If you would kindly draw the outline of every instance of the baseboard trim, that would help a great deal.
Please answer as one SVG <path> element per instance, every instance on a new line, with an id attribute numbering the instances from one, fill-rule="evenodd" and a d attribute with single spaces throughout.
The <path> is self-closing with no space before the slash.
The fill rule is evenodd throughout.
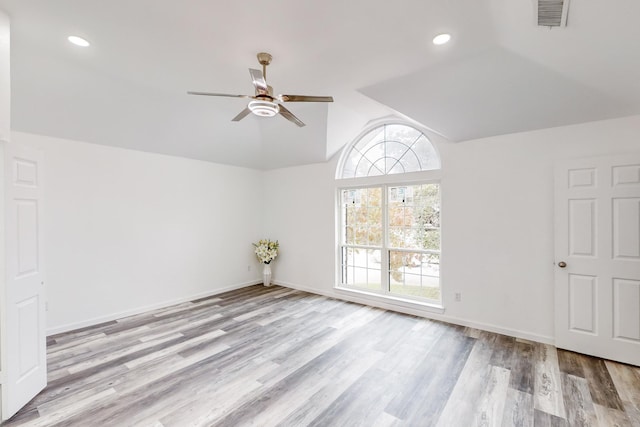
<path id="1" fill-rule="evenodd" d="M 409 306 L 384 302 L 374 299 L 367 298 L 365 294 L 361 296 L 356 294 L 332 291 L 328 292 L 292 283 L 279 281 L 272 282 L 278 285 L 311 293 L 328 297 L 357 303 L 431 319 L 500 334 L 550 345 L 555 345 L 555 341 L 554 337 L 542 335 L 538 334 L 481 322 L 436 313 L 432 310 L 408 307 Z"/>
<path id="2" fill-rule="evenodd" d="M 230 291 L 262 283 L 261 279 L 253 281 L 246 282 L 233 285 L 183 297 L 177 299 L 164 301 L 159 303 L 139 307 L 89 319 L 79 322 L 75 322 L 51 328 L 47 330 L 47 336 L 49 336 L 103 323 L 146 312 L 198 299 L 203 298 Z"/>
<path id="3" fill-rule="evenodd" d="M 505 327 L 437 313 L 432 310 L 426 309 L 415 308 L 369 298 L 365 295 L 361 295 L 343 292 L 338 292 L 334 290 L 328 292 L 297 284 L 275 280 L 272 284 L 341 300 L 348 301 L 417 316 L 482 330 L 551 345 L 555 345 L 555 338 Z M 71 323 L 48 329 L 46 334 L 49 336 L 103 323 L 186 302 L 262 283 L 261 279 L 252 281 L 241 283 L 180 298 L 140 307 L 90 319 L 84 321 Z"/>

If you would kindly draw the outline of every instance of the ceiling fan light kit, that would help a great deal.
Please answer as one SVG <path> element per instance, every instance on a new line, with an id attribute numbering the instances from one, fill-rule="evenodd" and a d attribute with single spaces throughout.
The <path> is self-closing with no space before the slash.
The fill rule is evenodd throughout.
<path id="1" fill-rule="evenodd" d="M 251 100 L 248 105 L 249 110 L 254 114 L 258 116 L 265 117 L 272 117 L 279 113 L 279 105 L 273 102 L 266 100 Z"/>
<path id="2" fill-rule="evenodd" d="M 333 98 L 329 96 L 287 95 L 282 94 L 274 97 L 272 87 L 267 84 L 266 79 L 266 68 L 270 63 L 273 57 L 268 53 L 262 52 L 257 54 L 258 61 L 262 66 L 262 70 L 252 69 L 250 67 L 249 71 L 255 90 L 255 95 L 237 95 L 218 93 L 188 91 L 187 94 L 194 95 L 215 96 L 244 98 L 248 98 L 252 99 L 246 108 L 231 120 L 234 121 L 240 121 L 250 113 L 263 117 L 272 117 L 279 114 L 301 128 L 306 125 L 290 111 L 281 104 L 285 102 L 333 102 Z"/>

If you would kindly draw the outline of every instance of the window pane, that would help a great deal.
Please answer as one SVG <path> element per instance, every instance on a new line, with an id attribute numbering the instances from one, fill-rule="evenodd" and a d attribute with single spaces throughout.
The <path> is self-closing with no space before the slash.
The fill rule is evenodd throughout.
<path id="1" fill-rule="evenodd" d="M 388 236 L 389 242 L 389 247 L 400 248 L 404 247 L 404 242 L 403 227 L 389 227 L 389 232 Z"/>
<path id="2" fill-rule="evenodd" d="M 385 145 L 384 141 L 379 141 L 375 144 L 370 146 L 365 150 L 361 150 L 362 155 L 366 159 L 371 163 L 374 164 L 381 158 L 385 157 Z"/>
<path id="3" fill-rule="evenodd" d="M 371 131 L 367 133 L 356 143 L 355 147 L 359 152 L 364 153 L 368 151 L 373 147 L 385 141 L 385 126 L 380 127 L 376 128 Z"/>
<path id="4" fill-rule="evenodd" d="M 353 155 L 353 149 L 347 157 L 344 162 L 342 171 L 341 176 L 343 178 L 352 178 L 356 176 L 356 166 L 358 158 Z"/>
<path id="5" fill-rule="evenodd" d="M 404 207 L 402 204 L 396 203 L 392 203 L 389 207 L 389 212 L 388 217 L 389 225 L 393 227 L 400 226 L 404 225 L 405 218 Z"/>
<path id="6" fill-rule="evenodd" d="M 342 247 L 343 258 L 342 256 L 343 264 L 342 269 L 343 273 L 342 278 L 342 284 L 350 286 L 378 291 L 382 290 L 382 277 L 381 250 L 363 249 L 348 248 Z"/>
<path id="7" fill-rule="evenodd" d="M 367 202 L 368 206 L 377 207 L 383 206 L 382 205 L 382 188 L 376 187 L 378 188 L 371 188 L 367 189 Z"/>
<path id="8" fill-rule="evenodd" d="M 440 248 L 440 229 L 419 229 L 419 237 L 422 249 L 439 250 Z"/>
<path id="9" fill-rule="evenodd" d="M 342 198 L 342 243 L 353 245 L 372 246 L 381 246 L 382 242 L 382 200 L 381 202 L 382 188 L 374 188 L 354 189 L 342 190 L 341 194 Z"/>
<path id="10" fill-rule="evenodd" d="M 403 157 L 399 159 L 399 163 L 398 165 L 397 172 L 395 168 L 391 173 L 402 173 L 406 170 L 411 171 L 416 171 L 421 170 L 421 164 L 419 159 L 416 154 L 413 150 L 409 150 Z"/>
<path id="11" fill-rule="evenodd" d="M 423 134 L 415 128 L 409 126 L 398 124 L 393 124 L 391 125 L 386 125 L 385 128 L 386 135 L 386 139 L 392 141 L 401 141 L 406 142 L 409 146 Z"/>
<path id="12" fill-rule="evenodd" d="M 389 204 L 388 208 L 389 228 L 389 246 L 395 248 L 440 250 L 440 209 L 439 184 L 422 184 L 405 186 L 389 187 L 388 192 Z"/>
<path id="13" fill-rule="evenodd" d="M 440 161 L 438 156 L 433 146 L 430 142 L 426 137 L 427 136 L 422 135 L 413 147 L 413 151 L 415 152 L 416 156 L 420 161 L 420 170 L 431 170 L 440 169 Z"/>
<path id="14" fill-rule="evenodd" d="M 371 176 L 380 175 L 383 173 L 374 167 L 373 164 L 374 163 L 363 157 L 359 153 L 360 158 L 356 165 L 356 176 Z M 371 173 L 372 169 L 374 173 Z"/>
<path id="15" fill-rule="evenodd" d="M 389 274 L 390 292 L 394 294 L 419 297 L 439 301 L 441 297 L 439 281 L 439 255 L 396 251 L 390 251 L 390 269 Z"/>
<path id="16" fill-rule="evenodd" d="M 407 145 L 407 143 L 398 141 L 387 141 L 386 146 L 386 164 L 385 170 L 387 174 L 394 173 L 404 173 L 405 169 L 400 161 L 410 148 L 410 145 Z M 415 170 L 420 170 L 418 169 L 412 169 Z"/>
<path id="17" fill-rule="evenodd" d="M 371 246 L 382 246 L 382 227 L 379 223 L 379 225 L 374 225 L 369 228 L 368 233 L 368 245 Z"/>

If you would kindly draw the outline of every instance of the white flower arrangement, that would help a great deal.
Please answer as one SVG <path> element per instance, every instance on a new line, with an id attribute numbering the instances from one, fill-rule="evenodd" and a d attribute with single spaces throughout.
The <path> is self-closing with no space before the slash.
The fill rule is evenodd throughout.
<path id="1" fill-rule="evenodd" d="M 265 264 L 268 264 L 276 258 L 278 254 L 279 245 L 278 241 L 271 241 L 267 239 L 262 239 L 252 245 L 255 247 L 255 253 L 260 261 Z"/>

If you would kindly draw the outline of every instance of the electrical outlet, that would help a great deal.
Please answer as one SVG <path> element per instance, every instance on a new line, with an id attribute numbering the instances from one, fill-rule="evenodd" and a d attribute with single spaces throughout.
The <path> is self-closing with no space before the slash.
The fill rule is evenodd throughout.
<path id="1" fill-rule="evenodd" d="M 456 292 L 455 295 L 455 301 L 457 302 L 461 302 L 461 294 L 460 292 Z"/>
<path id="2" fill-rule="evenodd" d="M 249 264 L 247 267 L 247 271 L 251 271 L 251 267 Z"/>

